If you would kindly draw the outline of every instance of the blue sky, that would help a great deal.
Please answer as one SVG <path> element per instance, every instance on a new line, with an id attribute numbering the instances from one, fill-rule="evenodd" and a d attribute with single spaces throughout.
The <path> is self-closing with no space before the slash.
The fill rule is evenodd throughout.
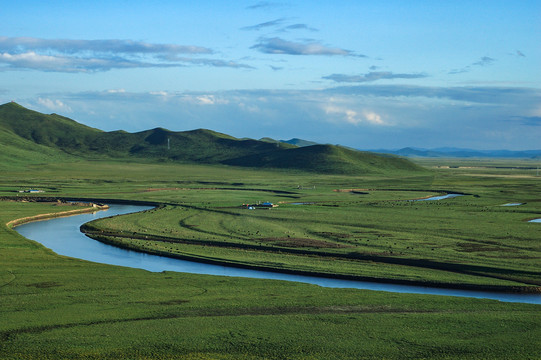
<path id="1" fill-rule="evenodd" d="M 364 149 L 415 147 L 432 148 L 446 146 L 481 149 L 541 149 L 541 1 L 531 1 L 284 1 L 114 1 L 21 1 L 4 6 L 0 15 L 0 103 L 14 101 L 38 111 L 49 113 L 55 112 L 99 129 L 137 131 L 158 127 L 177 131 L 206 128 L 239 137 L 288 139 L 294 137 Z"/>

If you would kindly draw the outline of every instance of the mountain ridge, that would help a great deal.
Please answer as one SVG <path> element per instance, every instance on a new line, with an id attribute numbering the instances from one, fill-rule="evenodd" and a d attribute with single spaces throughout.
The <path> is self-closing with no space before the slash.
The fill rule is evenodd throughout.
<path id="1" fill-rule="evenodd" d="M 411 147 L 407 147 L 395 150 L 384 149 L 370 150 L 377 152 L 393 154 L 408 157 L 430 157 L 435 158 L 439 157 L 446 158 L 541 158 L 541 150 L 507 150 L 503 149 L 489 150 L 482 150 L 455 148 L 441 148 L 427 149 Z"/>
<path id="2" fill-rule="evenodd" d="M 238 139 L 229 135 L 206 129 L 198 129 L 178 132 L 159 127 L 152 129 L 131 133 L 121 130 L 107 132 L 81 124 L 76 121 L 57 114 L 44 114 L 28 109 L 16 103 L 8 103 L 0 106 L 0 144 L 5 145 L 7 150 L 4 156 L 0 156 L 0 162 L 17 161 L 22 163 L 32 161 L 34 156 L 43 162 L 49 157 L 64 159 L 128 159 L 132 161 L 168 161 L 185 163 L 214 164 L 260 168 L 294 169 L 306 171 L 343 174 L 380 173 L 388 171 L 427 171 L 401 157 L 357 151 L 334 145 L 315 145 L 303 147 L 281 142 L 263 141 L 251 139 Z"/>
<path id="3" fill-rule="evenodd" d="M 479 150 L 467 148 L 446 147 L 432 148 L 428 149 L 410 146 L 398 149 L 368 149 L 356 148 L 356 150 L 387 154 L 392 154 L 407 157 L 417 157 L 468 158 L 541 158 L 541 149 L 535 150 L 509 150 L 505 149 Z M 266 141 L 279 142 L 291 144 L 301 147 L 315 145 L 320 143 L 296 138 L 288 140 L 276 140 L 269 138 L 264 138 Z"/>

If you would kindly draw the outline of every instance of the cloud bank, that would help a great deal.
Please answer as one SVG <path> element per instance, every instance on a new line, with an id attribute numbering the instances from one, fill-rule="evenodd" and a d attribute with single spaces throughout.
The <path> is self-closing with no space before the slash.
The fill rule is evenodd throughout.
<path id="1" fill-rule="evenodd" d="M 345 56 L 349 56 L 366 57 L 363 55 L 357 55 L 352 51 L 340 48 L 326 46 L 314 41 L 302 42 L 297 42 L 285 40 L 278 37 L 271 38 L 261 38 L 258 43 L 251 48 L 267 54 L 301 55 L 306 55 Z"/>
<path id="2" fill-rule="evenodd" d="M 135 93 L 117 89 L 98 92 L 87 92 L 63 94 L 44 94 L 27 104 L 39 110 L 69 112 L 69 116 L 90 126 L 106 130 L 138 131 L 159 126 L 174 130 L 188 130 L 206 128 L 240 137 L 302 138 L 327 143 L 337 143 L 358 148 L 395 148 L 409 146 L 431 147 L 450 146 L 482 149 L 499 148 L 539 148 L 541 90 L 529 88 L 491 87 L 441 87 L 363 84 L 318 90 L 235 90 L 212 92 L 184 92 L 154 91 L 146 93 Z"/>
<path id="3" fill-rule="evenodd" d="M 407 79 L 424 78 L 428 76 L 425 74 L 398 74 L 391 72 L 370 72 L 363 75 L 354 75 L 338 74 L 334 74 L 322 77 L 324 79 L 332 80 L 336 82 L 343 82 L 356 83 L 371 82 L 384 79 Z"/>
<path id="4" fill-rule="evenodd" d="M 29 37 L 0 37 L 0 51 L 7 52 L 17 52 L 47 50 L 61 53 L 72 54 L 88 51 L 100 53 L 120 53 L 143 54 L 207 54 L 212 53 L 212 50 L 204 47 L 169 44 L 155 44 L 137 41 L 112 39 L 110 40 L 81 40 L 59 39 L 45 39 Z"/>
<path id="5" fill-rule="evenodd" d="M 195 57 L 201 55 L 211 55 L 215 53 L 209 48 L 191 45 L 165 44 L 157 44 L 138 41 L 113 39 L 107 40 L 81 40 L 59 39 L 46 39 L 27 37 L 0 37 L 0 70 L 30 69 L 35 70 L 61 72 L 88 72 L 107 71 L 113 69 L 143 68 L 154 67 L 173 67 L 193 65 L 201 65 L 219 67 L 250 68 L 250 66 L 227 60 Z"/>

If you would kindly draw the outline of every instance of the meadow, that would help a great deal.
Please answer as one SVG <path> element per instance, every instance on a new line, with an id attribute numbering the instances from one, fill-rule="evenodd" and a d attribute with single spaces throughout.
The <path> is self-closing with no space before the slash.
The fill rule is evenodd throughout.
<path id="1" fill-rule="evenodd" d="M 438 158 L 420 162 L 428 171 L 363 175 L 324 175 L 299 171 L 250 169 L 222 166 L 118 162 L 101 160 L 48 163 L 12 167 L 0 173 L 1 224 L 20 217 L 67 210 L 53 202 L 6 201 L 17 197 L 20 189 L 37 188 L 46 192 L 34 196 L 98 199 L 145 200 L 163 204 L 153 211 L 92 222 L 89 230 L 106 231 L 107 239 L 126 246 L 158 252 L 253 266 L 399 281 L 533 290 L 540 286 L 540 252 L 541 226 L 526 221 L 541 216 L 540 178 L 535 175 L 536 161 L 523 161 L 520 167 L 504 162 L 476 164 Z M 307 284 L 174 273 L 157 273 L 98 264 L 62 257 L 2 226 L 0 230 L 0 359 L 106 358 L 269 359 L 449 358 L 478 359 L 540 358 L 541 328 L 538 305 L 438 296 L 401 294 L 347 289 L 329 289 Z M 409 201 L 452 191 L 465 195 L 440 201 Z M 246 210 L 240 205 L 267 201 L 280 205 L 270 210 Z M 524 203 L 519 206 L 501 206 L 508 203 Z"/>
<path id="2" fill-rule="evenodd" d="M 506 183 L 505 178 L 461 174 L 448 178 L 448 173 L 424 174 L 396 179 L 373 177 L 318 176 L 303 177 L 282 172 L 255 174 L 247 173 L 236 179 L 212 181 L 216 176 L 208 175 L 198 181 L 161 183 L 142 190 L 137 198 L 167 204 L 154 211 L 95 221 L 84 229 L 102 240 L 122 246 L 167 255 L 255 267 L 343 276 L 364 279 L 386 279 L 439 286 L 452 285 L 471 286 L 502 289 L 537 287 L 541 286 L 538 255 L 540 248 L 541 228 L 524 220 L 538 216 L 539 206 L 538 177 L 513 178 L 512 184 Z M 465 194 L 456 198 L 434 201 L 411 201 L 446 192 Z M 247 210 L 241 204 L 255 204 L 259 202 L 272 202 L 279 207 L 265 210 Z M 524 203 L 519 206 L 501 206 L 512 202 Z"/>

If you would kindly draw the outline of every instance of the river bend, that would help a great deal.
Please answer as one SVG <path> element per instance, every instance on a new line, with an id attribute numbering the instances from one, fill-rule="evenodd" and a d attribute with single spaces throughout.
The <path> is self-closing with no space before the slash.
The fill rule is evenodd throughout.
<path id="1" fill-rule="evenodd" d="M 25 237 L 40 243 L 58 254 L 99 263 L 142 269 L 154 272 L 170 271 L 199 274 L 283 280 L 307 283 L 333 288 L 351 288 L 391 292 L 440 295 L 492 299 L 507 302 L 516 302 L 541 304 L 541 294 L 519 294 L 437 288 L 346 280 L 287 274 L 200 263 L 196 262 L 176 259 L 128 250 L 105 244 L 90 238 L 79 231 L 79 227 L 85 223 L 100 218 L 131 213 L 153 208 L 149 206 L 111 204 L 109 209 L 90 214 L 83 214 L 28 223 L 18 226 L 14 229 Z"/>

